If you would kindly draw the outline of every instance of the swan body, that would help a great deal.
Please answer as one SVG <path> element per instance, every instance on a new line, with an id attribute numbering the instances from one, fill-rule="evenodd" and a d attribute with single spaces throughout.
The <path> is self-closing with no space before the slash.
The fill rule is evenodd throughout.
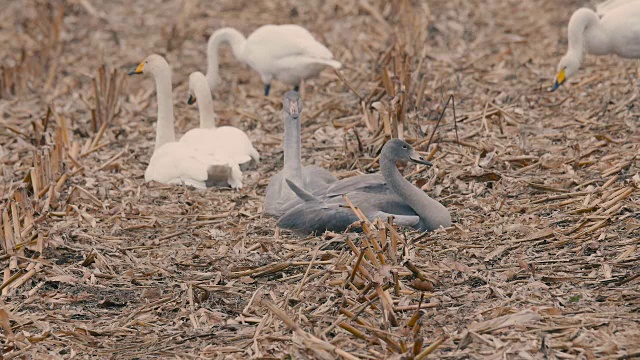
<path id="1" fill-rule="evenodd" d="M 223 187 L 242 188 L 242 171 L 237 163 L 230 163 L 224 159 L 214 155 L 202 153 L 196 148 L 190 147 L 182 142 L 171 142 L 162 146 L 154 152 L 145 173 L 145 182 L 155 181 L 165 184 L 193 186 L 198 189 L 205 189 L 211 187 Z"/>
<path id="2" fill-rule="evenodd" d="M 199 189 L 204 189 L 214 186 L 230 186 L 234 188 L 242 188 L 242 173 L 237 163 L 233 163 L 215 153 L 202 150 L 202 143 L 176 141 L 175 137 L 171 79 L 171 69 L 164 58 L 155 54 L 150 56 L 133 71 L 128 74 L 137 74 L 150 73 L 155 81 L 158 100 L 158 117 L 156 131 L 155 149 L 145 172 L 145 182 L 155 181 L 165 184 L 191 185 Z"/>
<path id="3" fill-rule="evenodd" d="M 189 131 L 179 141 L 193 144 L 204 152 L 217 154 L 227 159 L 232 163 L 240 164 L 240 167 L 244 169 L 255 166 L 259 162 L 260 158 L 259 154 L 252 144 L 246 133 L 236 127 L 228 126 L 217 127 L 215 121 L 215 116 L 211 94 L 205 75 L 200 72 L 193 72 L 189 78 L 189 98 L 188 103 L 192 104 L 197 101 L 199 110 L 200 124 L 200 128 Z"/>
<path id="4" fill-rule="evenodd" d="M 596 6 L 596 12 L 598 16 L 602 16 L 604 15 L 611 10 L 628 3 L 636 2 L 639 0 L 610 0 L 602 2 L 597 5 Z"/>
<path id="5" fill-rule="evenodd" d="M 317 185 L 314 191 L 310 192 L 314 197 L 326 201 L 331 201 L 335 198 L 350 193 L 368 193 L 380 195 L 384 195 L 397 196 L 389 187 L 384 177 L 380 174 L 365 174 L 339 180 L 323 185 Z M 302 198 L 298 196 L 284 206 L 285 209 L 290 209 L 304 202 Z"/>
<path id="6" fill-rule="evenodd" d="M 265 96 L 269 94 L 271 81 L 274 79 L 294 86 L 296 91 L 302 80 L 315 77 L 327 66 L 339 69 L 342 65 L 339 61 L 335 60 L 330 50 L 320 43 L 304 28 L 297 25 L 265 25 L 257 29 L 246 38 L 238 31 L 232 28 L 223 28 L 216 31 L 209 38 L 207 48 L 207 79 L 212 92 L 220 82 L 218 63 L 218 49 L 221 44 L 226 42 L 231 46 L 234 56 L 239 60 L 246 63 L 252 68 L 259 73 L 265 86 Z"/>
<path id="7" fill-rule="evenodd" d="M 337 180 L 328 170 L 315 166 L 302 166 L 301 161 L 300 116 L 302 108 L 302 102 L 298 93 L 291 91 L 285 94 L 283 103 L 284 125 L 285 132 L 284 137 L 284 164 L 283 169 L 271 179 L 267 187 L 264 204 L 264 210 L 266 214 L 278 217 L 285 213 L 290 207 L 296 205 L 292 201 L 298 198 L 286 183 L 287 179 L 295 183 L 304 189 L 312 192 L 326 187 Z"/>
<path id="8" fill-rule="evenodd" d="M 394 164 L 398 161 L 411 161 L 427 165 L 431 164 L 421 158 L 410 145 L 400 139 L 392 139 L 386 143 L 382 150 L 381 159 L 381 172 L 393 194 L 386 191 L 379 193 L 352 191 L 345 194 L 353 204 L 359 208 L 369 220 L 373 221 L 377 218 L 385 219 L 389 216 L 395 216 L 397 224 L 412 227 L 421 231 L 430 231 L 438 228 L 451 226 L 451 218 L 447 209 L 441 204 L 404 179 Z M 346 202 L 342 197 L 333 197 L 326 200 L 315 196 L 293 182 L 286 182 L 303 203 L 288 210 L 278 221 L 277 226 L 305 234 L 322 232 L 326 230 L 342 232 L 358 219 L 349 208 L 345 208 Z"/>
<path id="9" fill-rule="evenodd" d="M 558 64 L 556 77 L 552 91 L 557 89 L 561 85 L 579 69 L 585 53 L 596 55 L 614 54 L 624 58 L 640 58 L 640 0 L 610 0 L 598 6 L 598 14 L 589 8 L 582 8 L 575 11 L 571 17 L 568 27 L 568 48 L 567 52 Z"/>

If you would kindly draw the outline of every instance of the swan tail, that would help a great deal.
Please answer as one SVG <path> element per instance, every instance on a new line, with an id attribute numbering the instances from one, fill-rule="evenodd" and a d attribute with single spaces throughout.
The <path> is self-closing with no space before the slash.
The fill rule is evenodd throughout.
<path id="1" fill-rule="evenodd" d="M 341 62 L 340 62 L 336 60 L 324 60 L 323 63 L 334 68 L 335 69 L 340 69 L 342 66 Z"/>
<path id="2" fill-rule="evenodd" d="M 311 63 L 313 63 L 320 64 L 332 67 L 336 69 L 340 69 L 342 66 L 341 62 L 331 59 L 315 58 L 311 58 L 307 60 Z"/>
<path id="3" fill-rule="evenodd" d="M 312 194 L 303 189 L 289 179 L 285 179 L 286 182 L 289 187 L 296 195 L 299 198 L 305 202 L 321 202 L 321 200 L 316 197 Z"/>

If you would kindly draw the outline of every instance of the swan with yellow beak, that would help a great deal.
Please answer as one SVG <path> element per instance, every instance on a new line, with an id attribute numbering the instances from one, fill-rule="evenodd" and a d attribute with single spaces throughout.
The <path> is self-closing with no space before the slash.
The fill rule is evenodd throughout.
<path id="1" fill-rule="evenodd" d="M 602 55 L 613 54 L 623 58 L 640 58 L 640 0 L 609 0 L 598 5 L 596 11 L 586 8 L 581 8 L 575 11 L 571 17 L 568 27 L 568 48 L 567 52 L 560 61 L 557 67 L 557 74 L 551 90 L 554 91 L 573 75 L 577 72 L 586 53 L 594 55 Z"/>

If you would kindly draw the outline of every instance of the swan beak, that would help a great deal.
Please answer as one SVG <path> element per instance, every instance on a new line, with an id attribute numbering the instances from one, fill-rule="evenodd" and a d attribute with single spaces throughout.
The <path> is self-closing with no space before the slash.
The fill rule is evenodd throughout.
<path id="1" fill-rule="evenodd" d="M 296 119 L 300 117 L 301 106 L 300 97 L 297 92 L 290 91 L 284 95 L 284 101 L 283 103 L 284 109 L 292 118 Z"/>
<path id="2" fill-rule="evenodd" d="M 429 166 L 433 166 L 433 165 L 430 161 L 426 160 L 416 152 L 417 153 L 412 154 L 409 158 L 412 162 Z"/>
<path id="3" fill-rule="evenodd" d="M 189 97 L 187 101 L 188 104 L 191 105 L 195 103 L 196 102 L 196 98 L 192 95 L 189 95 Z"/>
<path id="4" fill-rule="evenodd" d="M 128 75 L 142 74 L 144 70 L 144 62 L 141 62 L 136 68 L 136 69 L 129 72 Z"/>
<path id="5" fill-rule="evenodd" d="M 551 89 L 551 91 L 554 91 L 558 89 L 560 85 L 562 85 L 566 80 L 566 76 L 565 69 L 562 69 L 557 75 L 554 83 Z"/>

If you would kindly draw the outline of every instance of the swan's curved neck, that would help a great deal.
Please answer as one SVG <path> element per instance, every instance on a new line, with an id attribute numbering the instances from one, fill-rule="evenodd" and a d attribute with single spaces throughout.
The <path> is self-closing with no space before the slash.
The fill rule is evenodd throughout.
<path id="1" fill-rule="evenodd" d="M 207 49 L 207 78 L 210 84 L 212 84 L 216 82 L 218 78 L 219 65 L 218 58 L 218 49 L 221 43 L 225 42 L 229 44 L 231 47 L 235 57 L 244 62 L 244 49 L 246 41 L 245 37 L 238 31 L 232 28 L 223 28 L 214 32 L 208 40 Z"/>
<path id="2" fill-rule="evenodd" d="M 568 53 L 573 53 L 581 61 L 586 51 L 593 54 L 604 54 L 608 52 L 608 42 L 606 34 L 601 25 L 600 20 L 596 13 L 589 9 L 583 8 L 575 11 L 569 22 L 568 29 Z"/>
<path id="3" fill-rule="evenodd" d="M 158 106 L 158 116 L 156 130 L 155 151 L 163 145 L 170 142 L 175 142 L 174 118 L 172 92 L 171 75 L 171 70 L 167 68 L 154 75 L 155 80 Z"/>
<path id="4" fill-rule="evenodd" d="M 413 209 L 420 218 L 420 223 L 428 229 L 434 229 L 441 224 L 433 217 L 441 212 L 442 205 L 435 200 L 431 198 L 421 190 L 414 186 L 401 175 L 394 161 L 383 155 L 380 159 L 380 166 L 382 175 L 389 186 L 401 199 Z"/>
<path id="5" fill-rule="evenodd" d="M 284 127 L 284 166 L 283 171 L 284 175 L 283 182 L 285 178 L 292 181 L 301 187 L 304 187 L 302 174 L 301 155 L 301 137 L 300 133 L 301 129 L 299 120 L 293 119 L 289 114 L 285 112 Z M 285 183 L 285 188 L 289 188 L 288 187 Z"/>
<path id="6" fill-rule="evenodd" d="M 196 97 L 199 111 L 200 128 L 209 128 L 214 129 L 216 128 L 214 107 L 211 92 L 207 83 L 204 78 L 200 78 L 204 80 L 202 80 L 197 83 L 193 90 Z"/>

